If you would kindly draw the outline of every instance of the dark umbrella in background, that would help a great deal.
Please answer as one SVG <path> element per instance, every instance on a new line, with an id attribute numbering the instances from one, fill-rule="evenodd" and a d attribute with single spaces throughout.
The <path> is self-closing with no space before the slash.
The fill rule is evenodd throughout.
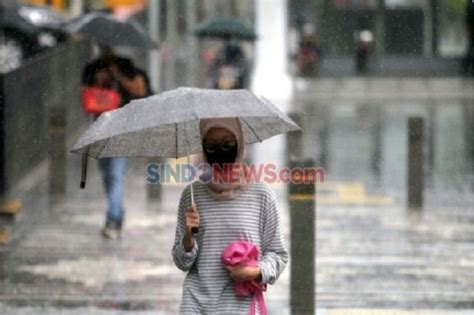
<path id="1" fill-rule="evenodd" d="M 22 4 L 12 0 L 0 0 L 0 73 L 5 73 L 20 67 L 24 60 L 40 52 L 68 39 L 67 33 L 63 29 L 66 22 L 66 17 L 60 13 L 47 8 Z"/>
<path id="2" fill-rule="evenodd" d="M 257 39 L 257 35 L 252 28 L 247 25 L 238 19 L 225 17 L 214 17 L 209 19 L 198 25 L 194 31 L 195 35 L 201 38 L 213 38 L 229 40 L 232 39 L 254 41 Z"/>
<path id="3" fill-rule="evenodd" d="M 91 38 L 98 42 L 100 44 L 112 47 L 131 47 L 147 49 L 158 49 L 158 43 L 154 42 L 152 39 L 139 23 L 131 18 L 124 20 L 119 20 L 112 14 L 104 12 L 93 12 L 79 17 L 72 20 L 66 27 L 70 33 L 79 33 Z"/>

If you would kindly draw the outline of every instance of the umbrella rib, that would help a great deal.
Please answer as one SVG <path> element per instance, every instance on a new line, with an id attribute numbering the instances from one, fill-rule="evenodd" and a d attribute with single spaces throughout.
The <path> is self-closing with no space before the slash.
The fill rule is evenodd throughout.
<path id="1" fill-rule="evenodd" d="M 176 152 L 175 150 L 176 154 L 176 159 L 178 159 L 178 125 L 179 124 L 175 123 L 175 136 L 176 134 L 175 143 L 176 149 L 175 147 Z"/>
<path id="2" fill-rule="evenodd" d="M 248 127 L 252 132 L 258 140 L 260 142 L 262 142 L 262 140 L 257 134 L 255 131 L 246 120 L 246 119 L 241 117 L 241 118 Z"/>

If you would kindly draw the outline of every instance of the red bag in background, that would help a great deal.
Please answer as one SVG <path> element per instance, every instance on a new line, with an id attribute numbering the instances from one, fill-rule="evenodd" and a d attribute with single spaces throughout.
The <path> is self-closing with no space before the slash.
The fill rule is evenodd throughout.
<path id="1" fill-rule="evenodd" d="M 86 87 L 82 92 L 82 104 L 85 112 L 89 114 L 99 114 L 103 112 L 111 110 L 116 109 L 120 106 L 121 101 L 121 97 L 119 93 L 113 90 L 104 88 L 94 87 Z"/>

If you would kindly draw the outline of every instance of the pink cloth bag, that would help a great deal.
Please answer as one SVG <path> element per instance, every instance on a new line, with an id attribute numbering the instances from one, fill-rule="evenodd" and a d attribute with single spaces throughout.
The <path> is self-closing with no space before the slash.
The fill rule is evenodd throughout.
<path id="1" fill-rule="evenodd" d="M 247 266 L 256 267 L 259 257 L 259 250 L 254 244 L 244 241 L 238 241 L 231 244 L 226 248 L 224 250 L 221 256 L 221 261 L 224 265 L 231 266 L 237 266 L 235 265 L 243 264 Z M 255 315 L 256 303 L 259 303 L 261 314 L 266 315 L 266 308 L 262 292 L 266 290 L 266 285 L 256 281 L 245 281 L 243 282 L 236 282 L 235 287 L 235 294 L 241 296 L 246 296 L 253 295 L 253 299 L 250 308 L 250 314 Z"/>

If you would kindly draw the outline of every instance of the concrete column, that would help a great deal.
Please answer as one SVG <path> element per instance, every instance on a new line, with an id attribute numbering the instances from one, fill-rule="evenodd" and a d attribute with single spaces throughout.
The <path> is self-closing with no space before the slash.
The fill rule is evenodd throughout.
<path id="1" fill-rule="evenodd" d="M 188 62 L 187 86 L 198 86 L 198 70 L 200 59 L 200 48 L 198 43 L 198 39 L 193 35 L 193 31 L 196 27 L 198 22 L 197 19 L 198 19 L 197 14 L 198 14 L 197 7 L 197 0 L 187 0 L 187 6 L 186 10 L 187 18 L 186 20 L 187 24 L 187 34 L 189 46 Z"/>
<path id="2" fill-rule="evenodd" d="M 430 0 L 423 5 L 424 17 L 424 43 L 423 52 L 426 57 L 432 57 L 438 55 L 438 48 L 439 10 L 439 0 Z"/>
<path id="3" fill-rule="evenodd" d="M 160 33 L 159 28 L 160 24 L 160 20 L 161 0 L 149 0 L 148 15 L 148 29 L 150 36 L 155 42 L 160 43 Z M 152 50 L 148 52 L 148 72 L 150 76 L 150 83 L 152 88 L 155 92 L 159 92 L 159 87 L 160 59 L 159 50 Z"/>
<path id="4" fill-rule="evenodd" d="M 223 9 L 222 7 L 223 14 L 221 15 L 229 17 L 232 16 L 232 6 L 231 1 L 233 0 L 226 0 L 221 2 Z"/>
<path id="5" fill-rule="evenodd" d="M 166 78 L 164 78 L 166 82 L 165 86 L 166 90 L 169 90 L 175 88 L 176 82 L 176 50 L 178 45 L 177 41 L 178 37 L 177 22 L 177 10 L 178 4 L 176 0 L 167 0 L 167 27 L 166 42 L 166 46 L 169 51 L 168 55 L 168 59 L 166 62 Z"/>
<path id="6" fill-rule="evenodd" d="M 255 68 L 252 83 L 252 90 L 259 95 L 270 97 L 274 100 L 277 99 L 286 99 L 291 95 L 292 89 L 291 79 L 287 71 L 288 48 L 286 36 L 288 32 L 287 17 L 287 0 L 275 0 L 271 1 L 265 0 L 255 0 L 256 24 L 256 30 L 259 37 L 255 44 Z"/>
<path id="7" fill-rule="evenodd" d="M 439 1 L 437 0 L 430 0 L 431 14 L 431 50 L 432 56 L 437 56 L 438 54 L 438 44 L 439 14 Z"/>
<path id="8" fill-rule="evenodd" d="M 214 0 L 213 3 L 214 7 L 215 5 L 216 15 L 221 16 L 225 16 L 225 0 L 224 1 L 220 0 Z"/>
<path id="9" fill-rule="evenodd" d="M 238 10 L 238 5 L 236 0 L 229 0 L 230 2 L 230 16 L 238 18 L 239 17 Z"/>
<path id="10" fill-rule="evenodd" d="M 57 197 L 60 197 L 65 194 L 66 188 L 66 117 L 65 108 L 61 106 L 55 106 L 50 108 L 49 115 L 49 126 L 48 130 L 49 136 L 49 154 L 50 194 Z"/>
<path id="11" fill-rule="evenodd" d="M 74 16 L 78 16 L 84 13 L 84 1 L 82 0 L 75 0 L 71 2 L 71 14 Z"/>
<path id="12" fill-rule="evenodd" d="M 292 181 L 289 185 L 289 193 L 291 238 L 291 252 L 290 257 L 292 257 L 290 275 L 290 304 L 291 314 L 297 315 L 311 314 L 315 314 L 315 281 L 316 283 L 315 274 L 315 226 L 316 214 L 315 191 L 315 183 L 298 183 L 298 176 L 294 176 Z M 291 161 L 290 166 L 293 170 L 298 167 L 302 169 L 306 167 L 315 167 L 314 161 L 310 160 L 302 161 Z M 299 176 L 299 180 L 303 179 Z"/>
<path id="13" fill-rule="evenodd" d="M 0 200 L 4 198 L 4 196 L 8 189 L 5 171 L 6 161 L 6 151 L 5 147 L 6 129 L 5 117 L 6 97 L 6 91 L 4 83 L 4 76 L 0 76 Z"/>
<path id="14" fill-rule="evenodd" d="M 471 187 L 471 191 L 474 192 L 474 130 L 474 126 L 472 122 L 474 121 L 474 108 L 470 101 L 465 101 L 462 106 L 463 110 L 464 140 L 465 152 L 465 156 L 467 175 L 469 178 L 468 183 L 470 182 Z"/>
<path id="15" fill-rule="evenodd" d="M 415 117 L 417 118 L 409 118 L 408 123 L 408 155 L 407 159 L 408 167 L 408 172 L 407 176 L 408 178 L 407 185 L 408 209 L 421 209 L 423 205 L 424 175 L 424 158 L 423 153 L 424 131 L 424 123 L 423 118 Z"/>
<path id="16" fill-rule="evenodd" d="M 11 198 L 9 188 L 9 184 L 7 178 L 6 169 L 7 165 L 6 146 L 5 140 L 8 135 L 7 133 L 5 120 L 6 118 L 5 112 L 6 106 L 7 91 L 4 84 L 4 77 L 0 75 L 0 213 L 4 219 L 0 223 L 0 246 L 10 242 L 11 238 L 9 230 L 6 226 L 7 221 L 13 221 L 16 215 L 22 206 L 21 200 Z"/>
<path id="17" fill-rule="evenodd" d="M 383 143 L 382 138 L 382 134 L 384 126 L 383 115 L 383 109 L 378 106 L 374 107 L 374 121 L 371 127 L 371 134 L 372 139 L 371 144 L 372 145 L 371 150 L 371 158 L 370 162 L 371 168 L 377 181 L 379 181 L 381 175 L 382 153 L 382 147 Z"/>
<path id="18" fill-rule="evenodd" d="M 329 167 L 329 159 L 330 161 L 329 152 L 329 138 L 331 130 L 330 127 L 331 125 L 330 120 L 331 118 L 329 110 L 327 106 L 324 106 L 323 110 L 319 113 L 324 117 L 324 122 L 322 126 L 320 126 L 318 134 L 319 146 L 320 148 L 318 158 L 318 166 L 322 167 L 327 171 Z"/>
<path id="19" fill-rule="evenodd" d="M 162 8 L 161 1 L 163 0 L 149 0 L 148 15 L 148 26 L 150 37 L 158 43 L 160 43 L 160 12 Z M 153 50 L 148 52 L 148 66 L 149 70 L 151 87 L 156 93 L 160 93 L 160 76 L 159 78 L 161 64 L 160 59 L 159 50 Z M 161 197 L 161 184 L 154 184 L 156 185 L 147 184 L 147 196 L 148 200 L 159 200 Z M 151 163 L 157 160 L 153 158 L 149 158 L 146 162 Z"/>
<path id="20" fill-rule="evenodd" d="M 213 0 L 204 0 L 205 12 L 205 19 L 212 17 L 216 15 L 217 15 L 217 11 L 216 2 Z"/>
<path id="21" fill-rule="evenodd" d="M 297 173 L 292 171 L 289 175 L 291 180 L 289 184 L 288 193 L 290 212 L 291 267 L 290 274 L 290 304 L 291 314 L 314 314 L 315 308 L 315 199 L 315 180 L 309 183 L 304 181 L 305 179 L 304 172 Z M 303 150 L 303 132 L 289 132 L 287 136 L 286 150 L 287 154 L 287 165 L 292 170 L 299 168 L 302 170 L 306 167 L 315 167 L 314 160 L 302 160 Z M 296 113 L 288 114 L 297 124 L 301 125 L 302 117 Z"/>
<path id="22" fill-rule="evenodd" d="M 375 23 L 375 52 L 376 58 L 380 61 L 384 54 L 384 48 L 385 26 L 385 0 L 377 0 L 376 12 Z"/>
<path id="23" fill-rule="evenodd" d="M 427 129 L 428 127 L 427 134 L 427 173 L 428 185 L 432 186 L 434 179 L 435 157 L 436 123 L 436 109 L 437 109 L 435 104 L 430 104 L 428 111 L 429 119 Z"/>
<path id="24" fill-rule="evenodd" d="M 160 183 L 147 183 L 147 200 L 150 201 L 161 201 L 162 191 L 162 184 Z M 167 160 L 163 158 L 149 158 L 148 160 L 147 158 L 147 163 L 144 167 L 148 167 L 149 164 L 153 163 L 160 164 L 158 163 L 163 163 Z"/>
<path id="25" fill-rule="evenodd" d="M 57 90 L 57 84 L 62 81 L 67 77 L 64 71 L 64 68 L 70 60 L 70 51 L 67 49 L 58 48 L 53 55 L 48 57 L 48 90 L 54 91 L 56 88 L 56 92 L 46 93 L 45 103 L 47 107 L 48 121 L 48 139 L 49 143 L 48 147 L 49 159 L 49 191 L 53 198 L 58 200 L 65 195 L 66 189 L 66 178 L 67 174 L 66 165 L 66 155 L 67 151 L 66 144 L 66 129 L 67 105 L 64 104 L 64 100 L 68 98 L 67 90 L 63 89 Z"/>
<path id="26" fill-rule="evenodd" d="M 300 159 L 303 155 L 303 136 L 302 132 L 290 132 L 286 134 L 286 148 L 287 156 L 286 165 L 289 165 L 292 160 Z M 297 125 L 302 126 L 302 118 L 300 113 L 295 113 L 295 112 L 288 115 Z"/>
<path id="27" fill-rule="evenodd" d="M 204 52 L 211 47 L 215 46 L 215 42 L 211 44 L 211 42 L 207 40 L 198 40 L 198 53 L 197 58 L 199 58 L 198 62 L 199 66 L 197 74 L 198 79 L 197 86 L 200 87 L 207 87 L 207 68 L 208 66 L 201 57 L 203 52 Z M 202 23 L 210 18 L 215 17 L 217 14 L 215 2 L 214 0 L 203 0 L 198 4 L 203 8 L 201 17 L 198 23 Z"/>

